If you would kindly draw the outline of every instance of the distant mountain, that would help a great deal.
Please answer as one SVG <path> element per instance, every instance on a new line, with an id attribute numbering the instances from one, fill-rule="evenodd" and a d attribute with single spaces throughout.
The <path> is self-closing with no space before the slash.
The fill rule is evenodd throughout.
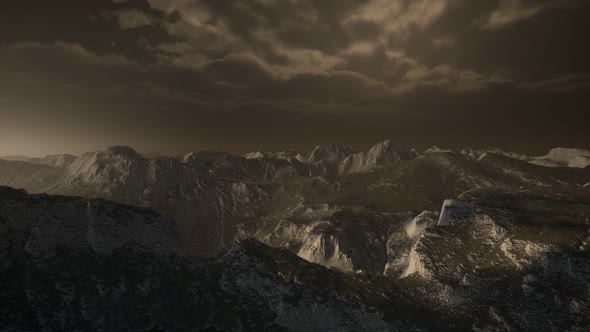
<path id="1" fill-rule="evenodd" d="M 343 160 L 339 167 L 339 174 L 346 174 L 357 173 L 367 171 L 379 166 L 385 166 L 397 162 L 415 159 L 419 154 L 414 150 L 403 150 L 394 148 L 394 147 L 391 141 L 385 141 L 375 145 L 367 151 L 360 152 L 350 155 Z"/>
<path id="2" fill-rule="evenodd" d="M 5 156 L 0 156 L 0 160 L 15 161 L 21 161 L 28 162 L 31 158 L 27 156 L 17 155 L 7 155 Z"/>
<path id="3" fill-rule="evenodd" d="M 159 152 L 141 152 L 140 155 L 147 159 L 156 159 L 168 157 L 167 155 Z"/>
<path id="4" fill-rule="evenodd" d="M 0 160 L 15 161 L 21 161 L 30 163 L 37 164 L 52 166 L 66 166 L 77 157 L 72 155 L 66 154 L 60 154 L 58 155 L 48 155 L 42 158 L 22 156 L 0 156 Z"/>
<path id="5" fill-rule="evenodd" d="M 342 161 L 349 156 L 358 152 L 354 147 L 338 143 L 332 144 L 326 144 L 318 145 L 311 153 L 308 160 L 310 163 L 327 162 L 335 162 Z"/>
<path id="6" fill-rule="evenodd" d="M 291 150 L 285 151 L 258 151 L 245 154 L 244 157 L 248 159 L 281 159 L 289 161 L 295 161 L 293 160 L 302 161 L 306 160 L 305 156 L 298 152 Z"/>
<path id="7" fill-rule="evenodd" d="M 584 168 L 590 166 L 590 151 L 581 149 L 557 147 L 550 150 L 546 155 L 540 156 L 529 156 L 512 152 L 507 152 L 497 148 L 492 149 L 478 150 L 467 148 L 458 152 L 469 158 L 474 159 L 480 158 L 483 155 L 489 153 L 500 155 L 511 158 L 531 162 L 529 163 L 547 167 L 565 167 Z M 453 150 L 445 149 L 435 146 L 423 152 L 426 154 L 448 152 L 446 153 L 453 152 Z"/>
<path id="8" fill-rule="evenodd" d="M 546 163 L 545 165 L 550 166 L 564 166 L 582 168 L 588 167 L 590 164 L 590 151 L 586 150 L 579 149 L 565 148 L 555 148 L 550 150 L 548 154 L 544 156 L 534 158 L 533 162 L 541 164 Z"/>

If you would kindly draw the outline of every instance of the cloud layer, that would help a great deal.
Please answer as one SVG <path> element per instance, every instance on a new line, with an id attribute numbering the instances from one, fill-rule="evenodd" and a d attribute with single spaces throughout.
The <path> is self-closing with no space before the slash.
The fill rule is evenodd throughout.
<path id="1" fill-rule="evenodd" d="M 565 144 L 580 145 L 589 126 L 586 113 L 590 86 L 590 7 L 586 1 L 560 0 L 504 0 L 475 3 L 467 0 L 264 0 L 230 1 L 149 0 L 144 2 L 89 2 L 82 6 L 63 3 L 40 4 L 34 1 L 10 4 L 0 19 L 5 36 L 0 41 L 0 64 L 3 107 L 0 115 L 12 117 L 3 123 L 5 133 L 45 131 L 29 122 L 32 114 L 52 113 L 47 128 L 91 127 L 87 122 L 120 119 L 121 123 L 111 126 L 113 132 L 126 132 L 105 138 L 98 130 L 90 130 L 92 138 L 88 144 L 69 147 L 73 153 L 116 138 L 141 147 L 177 152 L 211 147 L 238 152 L 267 147 L 270 136 L 275 145 L 306 149 L 315 142 L 339 140 L 366 145 L 375 139 L 396 138 L 401 146 L 426 146 L 430 144 L 481 145 L 494 144 L 494 140 L 521 149 L 539 149 L 548 143 L 537 137 L 548 130 Z M 525 119 L 530 135 L 521 133 L 514 121 Z M 491 125 L 496 125 L 510 136 L 500 138 Z M 15 108 L 28 109 L 17 116 Z M 488 136 L 471 139 L 477 132 Z M 0 146 L 11 153 L 17 148 Z M 182 133 L 183 137 L 171 137 L 170 133 Z"/>

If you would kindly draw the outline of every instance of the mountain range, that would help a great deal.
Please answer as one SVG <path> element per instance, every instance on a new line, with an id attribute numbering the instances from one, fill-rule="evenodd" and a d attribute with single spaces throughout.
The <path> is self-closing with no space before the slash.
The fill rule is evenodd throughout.
<path id="1" fill-rule="evenodd" d="M 0 326 L 15 330 L 73 330 L 77 329 L 186 330 L 466 330 L 489 331 L 534 330 L 584 330 L 590 327 L 590 252 L 590 151 L 555 147 L 543 156 L 530 156 L 493 149 L 488 150 L 431 148 L 422 152 L 394 148 L 393 142 L 384 141 L 363 152 L 343 144 L 322 144 L 309 153 L 290 151 L 259 151 L 240 156 L 219 152 L 195 152 L 177 157 L 142 156 L 130 147 L 116 146 L 75 157 L 68 155 L 0 160 L 0 200 L 2 297 L 10 300 L 0 307 Z"/>

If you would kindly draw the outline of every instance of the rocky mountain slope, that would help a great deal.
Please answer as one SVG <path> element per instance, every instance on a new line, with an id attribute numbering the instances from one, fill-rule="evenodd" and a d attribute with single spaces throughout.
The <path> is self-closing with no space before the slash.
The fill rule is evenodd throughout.
<path id="1" fill-rule="evenodd" d="M 287 330 L 354 329 L 385 330 L 408 324 L 384 320 L 376 309 L 367 309 L 348 296 L 342 297 L 314 280 L 324 274 L 347 283 L 348 277 L 327 270 L 323 271 L 287 253 L 271 249 L 255 241 L 238 242 L 224 255 L 203 260 L 190 257 L 177 238 L 175 223 L 172 219 L 147 210 L 124 206 L 107 201 L 42 195 L 28 195 L 22 191 L 0 186 L 0 276 L 1 282 L 0 329 L 5 330 L 241 330 Z M 295 265 L 285 265 L 288 260 L 301 267 L 301 271 L 290 271 Z"/>
<path id="2" fill-rule="evenodd" d="M 112 147 L 105 150 L 87 153 L 69 162 L 54 166 L 12 161 L 0 161 L 0 184 L 26 189 L 30 192 L 99 197 L 135 206 L 151 208 L 174 217 L 178 223 L 183 241 L 196 256 L 226 251 L 236 239 L 253 237 L 269 245 L 288 248 L 294 253 L 311 261 L 349 271 L 364 270 L 382 274 L 391 258 L 386 245 L 390 238 L 404 235 L 404 225 L 424 211 L 436 213 L 445 199 L 454 199 L 467 190 L 482 188 L 522 189 L 559 191 L 582 187 L 590 181 L 590 169 L 559 167 L 552 168 L 531 164 L 526 156 L 505 153 L 500 150 L 479 151 L 471 150 L 453 151 L 433 148 L 422 154 L 415 151 L 395 149 L 391 142 L 385 141 L 364 152 L 340 144 L 320 145 L 307 156 L 293 152 L 257 153 L 244 157 L 218 152 L 196 152 L 177 158 L 146 159 L 129 147 Z"/>
<path id="3" fill-rule="evenodd" d="M 129 147 L 117 146 L 57 162 L 0 161 L 0 184 L 25 189 L 35 195 L 8 188 L 0 189 L 2 297 L 10 300 L 0 310 L 0 324 L 10 330 L 120 329 L 151 330 L 461 330 L 501 331 L 520 330 L 583 330 L 588 328 L 590 259 L 588 248 L 590 229 L 590 168 L 575 167 L 585 151 L 557 148 L 544 157 L 531 157 L 497 150 L 450 150 L 434 147 L 424 152 L 397 149 L 387 140 L 364 152 L 339 144 L 319 146 L 308 155 L 292 152 L 258 152 L 242 157 L 219 152 L 194 152 L 178 158 L 146 158 Z M 40 193 L 86 197 L 48 196 Z"/>
<path id="4" fill-rule="evenodd" d="M 73 161 L 77 156 L 66 154 L 60 154 L 58 155 L 48 155 L 42 158 L 21 156 L 0 156 L 0 160 L 17 161 L 21 161 L 30 163 L 34 164 L 38 164 L 52 166 L 59 166 L 66 165 Z"/>
<path id="5" fill-rule="evenodd" d="M 152 211 L 95 199 L 27 194 L 21 190 L 0 187 L 0 296 L 0 328 L 4 330 L 244 330 L 311 331 L 339 330 L 350 331 L 446 331 L 465 330 L 498 331 L 530 330 L 547 331 L 555 330 L 582 331 L 590 327 L 590 302 L 587 295 L 590 278 L 590 225 L 588 221 L 590 194 L 587 190 L 577 189 L 555 195 L 524 190 L 475 189 L 445 203 L 440 214 L 425 212 L 402 223 L 403 235 L 388 239 L 387 250 L 397 257 L 387 263 L 386 275 L 365 272 L 345 273 L 308 262 L 288 250 L 269 247 L 255 240 L 239 240 L 227 252 L 207 258 L 196 258 L 183 248 L 173 219 Z M 405 256 L 397 246 L 409 249 Z"/>

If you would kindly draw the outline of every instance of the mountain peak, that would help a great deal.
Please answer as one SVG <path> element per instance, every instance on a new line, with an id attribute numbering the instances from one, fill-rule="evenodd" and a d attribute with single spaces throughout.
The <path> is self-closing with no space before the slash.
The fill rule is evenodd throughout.
<path id="1" fill-rule="evenodd" d="M 415 159 L 418 155 L 415 150 L 410 150 L 398 149 L 394 147 L 391 141 L 387 140 L 376 144 L 368 151 L 368 158 L 375 161 L 375 164 L 380 164 L 393 162 L 396 161 Z"/>
<path id="2" fill-rule="evenodd" d="M 424 151 L 424 154 L 439 153 L 453 152 L 452 151 L 452 150 L 440 147 L 436 145 L 435 145 Z"/>
<path id="3" fill-rule="evenodd" d="M 552 160 L 556 162 L 567 164 L 573 159 L 579 156 L 586 157 L 590 157 L 590 151 L 581 149 L 573 148 L 557 147 L 552 149 L 551 149 L 545 158 Z"/>
<path id="4" fill-rule="evenodd" d="M 190 163 L 199 160 L 199 154 L 196 152 L 191 152 L 183 156 L 182 157 L 182 161 L 185 163 Z"/>
<path id="5" fill-rule="evenodd" d="M 244 157 L 247 159 L 276 159 L 289 160 L 287 161 L 294 160 L 302 161 L 305 159 L 302 154 L 294 150 L 288 149 L 289 150 L 275 151 L 269 151 L 261 150 L 245 154 Z"/>
<path id="6" fill-rule="evenodd" d="M 312 162 L 327 161 L 339 161 L 343 160 L 347 157 L 358 152 L 354 147 L 340 143 L 332 143 L 328 144 L 321 144 L 316 147 L 312 152 L 308 160 Z"/>
<path id="7" fill-rule="evenodd" d="M 117 155 L 133 159 L 143 159 L 143 157 L 137 152 L 132 148 L 128 146 L 110 146 L 105 149 L 104 152 L 111 155 Z"/>

